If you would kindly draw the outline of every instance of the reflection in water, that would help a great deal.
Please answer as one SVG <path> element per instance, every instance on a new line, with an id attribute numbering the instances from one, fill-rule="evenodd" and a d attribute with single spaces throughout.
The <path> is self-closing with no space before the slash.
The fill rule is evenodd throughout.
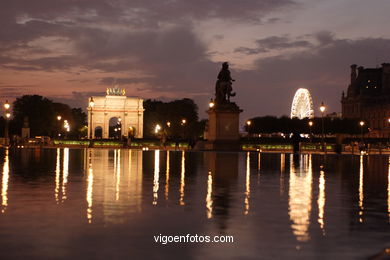
<path id="1" fill-rule="evenodd" d="M 203 154 L 205 165 L 207 165 L 208 172 L 211 176 L 208 175 L 208 192 L 210 192 L 212 200 L 210 204 L 213 222 L 218 224 L 220 232 L 224 232 L 229 227 L 228 220 L 231 218 L 230 213 L 230 208 L 244 204 L 244 200 L 242 199 L 243 192 L 235 186 L 238 184 L 239 153 L 221 153 L 207 152 Z M 244 181 L 245 175 L 241 175 Z M 245 210 L 240 207 L 240 209 Z M 240 198 L 240 200 L 236 199 Z"/>
<path id="2" fill-rule="evenodd" d="M 63 172 L 62 189 L 62 202 L 66 200 L 67 199 L 66 190 L 66 186 L 68 181 L 69 169 L 69 148 L 64 148 L 63 165 Z"/>
<path id="3" fill-rule="evenodd" d="M 93 194 L 93 170 L 91 156 L 92 151 L 89 151 L 88 156 L 88 169 L 87 188 L 87 192 L 86 196 L 87 204 L 87 217 L 88 223 L 92 223 L 92 212 Z"/>
<path id="4" fill-rule="evenodd" d="M 312 155 L 301 155 L 301 161 L 303 158 L 303 163 L 301 162 L 302 167 L 297 166 L 297 161 L 299 165 L 299 158 L 294 158 L 294 156 L 298 157 L 300 155 L 294 155 L 292 154 L 290 158 L 290 168 L 289 191 L 289 212 L 290 218 L 292 222 L 291 227 L 295 236 L 298 241 L 308 241 L 310 237 L 309 236 L 308 230 L 310 223 L 310 218 L 312 198 Z"/>
<path id="5" fill-rule="evenodd" d="M 212 192 L 212 187 L 213 183 L 212 179 L 212 175 L 211 171 L 208 172 L 207 187 L 206 204 L 206 211 L 207 217 L 208 219 L 212 218 L 213 214 L 212 209 L 213 205 Z"/>
<path id="6" fill-rule="evenodd" d="M 261 185 L 260 184 L 260 178 L 261 162 L 261 154 L 262 153 L 258 152 L 258 169 L 257 174 L 258 172 L 257 177 L 257 186 Z"/>
<path id="7" fill-rule="evenodd" d="M 185 179 L 185 153 L 186 152 L 182 151 L 181 164 L 181 170 L 180 187 L 180 197 L 179 204 L 181 205 L 185 205 L 184 198 Z"/>
<path id="8" fill-rule="evenodd" d="M 320 225 L 320 227 L 323 232 L 323 234 L 325 234 L 324 227 L 324 218 L 325 200 L 325 179 L 324 172 L 322 169 L 320 172 L 319 185 L 319 189 L 318 202 L 317 200 L 318 206 L 318 222 Z"/>
<path id="9" fill-rule="evenodd" d="M 166 163 L 166 172 L 165 189 L 165 199 L 168 200 L 169 190 L 169 183 L 170 167 L 170 152 L 171 151 L 167 150 Z"/>
<path id="10" fill-rule="evenodd" d="M 120 160 L 121 156 L 120 149 L 118 149 L 114 151 L 114 170 L 116 178 L 115 179 L 115 187 L 116 195 L 115 197 L 118 202 L 120 193 L 121 169 L 121 164 Z"/>
<path id="11" fill-rule="evenodd" d="M 280 196 L 282 197 L 284 194 L 285 187 L 284 182 L 285 164 L 285 155 L 286 154 L 282 153 L 280 155 L 280 181 L 279 185 L 280 189 Z"/>
<path id="12" fill-rule="evenodd" d="M 159 172 L 160 156 L 160 152 L 159 150 L 155 150 L 154 157 L 154 170 L 153 189 L 153 205 L 157 205 L 158 196 L 159 184 Z"/>
<path id="13" fill-rule="evenodd" d="M 363 155 L 360 155 L 360 160 L 359 177 L 359 222 L 362 223 L 363 223 L 363 212 L 364 208 L 363 205 L 364 195 L 363 178 L 364 171 L 363 166 L 364 168 L 363 161 Z"/>
<path id="14" fill-rule="evenodd" d="M 281 173 L 284 173 L 285 171 L 285 155 L 286 154 L 282 153 L 280 155 L 280 169 Z"/>
<path id="15" fill-rule="evenodd" d="M 389 230 L 390 186 L 390 157 L 387 166 L 383 156 L 371 156 L 369 164 L 365 155 L 360 162 L 359 157 L 328 155 L 324 171 L 319 167 L 324 161 L 322 155 L 296 156 L 297 160 L 287 155 L 261 153 L 261 187 L 256 186 L 258 156 L 256 152 L 247 153 L 219 152 L 184 152 L 146 151 L 123 149 L 118 153 L 111 149 L 69 149 L 69 175 L 66 189 L 68 197 L 65 203 L 56 204 L 54 198 L 55 187 L 60 202 L 62 191 L 64 149 L 42 149 L 40 160 L 36 162 L 35 149 L 9 149 L 9 157 L 1 150 L 0 167 L 1 209 L 6 205 L 5 214 L 0 214 L 2 230 L 2 258 L 7 259 L 22 253 L 19 248 L 31 248 L 31 238 L 39 241 L 33 245 L 48 245 L 44 250 L 34 250 L 33 258 L 58 258 L 58 248 L 62 255 L 90 255 L 98 248 L 103 248 L 101 258 L 125 258 L 131 253 L 149 259 L 157 255 L 151 244 L 152 236 L 166 233 L 183 234 L 199 232 L 211 235 L 237 235 L 240 242 L 216 251 L 214 246 L 192 244 L 175 252 L 178 257 L 197 253 L 205 258 L 260 258 L 271 259 L 280 254 L 280 258 L 329 258 L 335 254 L 343 258 L 366 258 L 387 247 Z M 364 173 L 364 224 L 358 222 L 359 202 L 359 162 Z M 284 176 L 284 196 L 279 198 L 278 186 Z M 166 259 L 172 251 L 163 253 L 160 249 L 159 256 Z M 250 212 L 244 216 L 245 198 Z M 169 188 L 170 198 L 166 201 L 163 194 Z M 185 206 L 178 205 L 181 191 Z M 151 204 L 156 192 L 157 207 Z M 118 182 L 121 195 L 116 199 Z M 325 238 L 320 228 L 327 232 Z M 286 168 L 283 173 L 283 162 Z"/>
<path id="16" fill-rule="evenodd" d="M 249 209 L 250 205 L 249 206 L 250 190 L 250 152 L 247 152 L 246 163 L 246 189 L 245 193 L 244 210 L 244 215 L 246 215 L 249 213 Z"/>
<path id="17" fill-rule="evenodd" d="M 84 157 L 85 181 L 86 194 L 84 193 L 83 198 L 88 203 L 86 208 L 88 223 L 91 223 L 93 217 L 93 223 L 99 223 L 101 219 L 106 223 L 123 223 L 126 219 L 126 214 L 133 212 L 140 212 L 142 209 L 142 184 L 143 180 L 142 175 L 142 151 L 130 150 L 86 149 Z"/>
<path id="18" fill-rule="evenodd" d="M 59 199 L 60 183 L 60 148 L 57 148 L 56 155 L 56 162 L 55 179 L 55 190 L 54 194 L 57 204 L 59 203 Z"/>
<path id="19" fill-rule="evenodd" d="M 2 188 L 1 192 L 2 200 L 2 213 L 4 213 L 8 204 L 8 191 L 9 173 L 9 151 L 7 147 L 5 151 L 5 156 L 3 168 L 2 183 Z"/>
<path id="20" fill-rule="evenodd" d="M 121 163 L 125 164 L 128 163 L 129 167 L 129 172 L 128 179 L 129 177 L 128 183 L 128 187 L 126 188 L 129 193 L 130 197 L 129 198 L 131 205 L 135 205 L 131 210 L 140 212 L 142 208 L 141 207 L 142 181 L 143 183 L 142 174 L 142 163 L 143 155 L 142 151 L 130 150 L 128 152 L 129 154 L 128 161 L 125 160 Z"/>

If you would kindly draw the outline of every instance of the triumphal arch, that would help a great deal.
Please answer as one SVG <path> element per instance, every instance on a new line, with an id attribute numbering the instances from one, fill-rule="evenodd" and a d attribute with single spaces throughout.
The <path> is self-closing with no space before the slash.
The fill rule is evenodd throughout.
<path id="1" fill-rule="evenodd" d="M 106 92 L 106 96 L 94 96 L 89 98 L 88 103 L 88 138 L 104 138 L 102 139 L 111 138 L 110 133 L 115 127 L 115 132 L 117 132 L 117 136 L 124 137 L 122 136 L 128 137 L 143 138 L 143 114 L 144 110 L 143 105 L 143 98 L 125 97 L 125 90 L 116 86 L 113 88 L 108 88 Z M 113 119 L 115 119 L 114 124 L 118 125 L 113 125 Z"/>

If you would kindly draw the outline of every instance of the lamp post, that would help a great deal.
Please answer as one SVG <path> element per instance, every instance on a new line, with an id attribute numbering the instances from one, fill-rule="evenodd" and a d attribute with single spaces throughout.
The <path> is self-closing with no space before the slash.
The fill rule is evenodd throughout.
<path id="1" fill-rule="evenodd" d="M 60 122 L 62 118 L 63 117 L 59 115 L 57 116 L 58 126 L 57 125 L 58 131 L 57 136 L 59 139 L 60 134 L 61 124 L 61 122 Z"/>
<path id="2" fill-rule="evenodd" d="M 122 120 L 120 116 L 118 119 L 118 132 L 120 141 L 122 141 L 122 127 L 121 122 Z"/>
<path id="3" fill-rule="evenodd" d="M 361 128 L 361 142 L 364 143 L 364 139 L 363 128 L 365 124 L 365 122 L 364 121 L 360 121 L 359 124 Z"/>
<path id="4" fill-rule="evenodd" d="M 246 129 L 249 137 L 250 133 L 249 129 L 252 123 L 251 120 L 247 120 L 246 123 L 247 128 Z"/>
<path id="5" fill-rule="evenodd" d="M 93 134 L 92 130 L 93 132 L 92 122 L 93 122 L 92 120 L 93 112 L 92 110 L 94 106 L 94 102 L 93 97 L 91 97 L 89 102 L 90 112 L 90 127 L 89 131 L 90 133 L 89 138 L 92 139 L 93 139 Z"/>
<path id="6" fill-rule="evenodd" d="M 326 151 L 326 150 L 324 138 L 324 113 L 326 108 L 323 102 L 321 102 L 320 110 L 321 112 L 321 116 L 322 120 L 321 118 L 322 130 L 322 149 L 325 153 Z"/>
<path id="7" fill-rule="evenodd" d="M 215 105 L 215 103 L 213 99 L 211 99 L 209 103 L 209 108 L 212 109 Z"/>
<path id="8" fill-rule="evenodd" d="M 187 122 L 187 120 L 186 119 L 182 119 L 181 122 L 182 127 L 183 125 L 183 139 L 186 139 L 186 130 L 185 126 Z"/>
<path id="9" fill-rule="evenodd" d="M 310 134 L 310 143 L 312 143 L 312 131 L 313 121 L 309 121 L 308 124 L 309 124 Z"/>
<path id="10" fill-rule="evenodd" d="M 9 105 L 8 101 L 7 99 L 4 105 L 5 111 L 5 115 L 6 119 L 5 117 L 6 122 L 5 127 L 5 145 L 8 146 L 9 144 L 9 119 L 11 115 L 9 111 L 10 107 L 10 103 Z"/>

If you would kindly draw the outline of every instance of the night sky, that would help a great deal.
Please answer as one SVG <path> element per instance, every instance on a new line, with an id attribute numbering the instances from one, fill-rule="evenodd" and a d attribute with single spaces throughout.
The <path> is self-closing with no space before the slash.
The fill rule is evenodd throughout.
<path id="1" fill-rule="evenodd" d="M 294 92 L 301 87 L 309 88 L 316 107 L 322 100 L 327 104 L 329 113 L 341 111 L 340 99 L 342 91 L 346 90 L 350 76 L 350 65 L 354 63 L 367 67 L 375 67 L 384 62 L 390 62 L 390 1 L 386 0 L 225 0 L 18 0 L 2 1 L 0 8 L 0 87 L 1 102 L 26 94 L 38 94 L 78 107 L 87 107 L 86 98 L 91 95 L 102 95 L 106 88 L 117 84 L 126 89 L 129 96 L 167 100 L 186 97 L 195 99 L 199 107 L 200 116 L 204 117 L 208 102 L 213 95 L 216 78 L 222 62 L 227 61 L 231 64 L 231 72 L 236 81 L 233 87 L 237 94 L 234 99 L 244 111 L 242 118 L 266 115 L 289 115 Z"/>

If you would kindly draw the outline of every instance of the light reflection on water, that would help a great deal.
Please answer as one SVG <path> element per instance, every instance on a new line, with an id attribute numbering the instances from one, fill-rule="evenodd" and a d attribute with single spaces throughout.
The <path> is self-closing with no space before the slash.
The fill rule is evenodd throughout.
<path id="1" fill-rule="evenodd" d="M 180 205 L 184 206 L 185 204 L 184 200 L 185 184 L 185 153 L 183 150 L 181 153 L 181 166 L 180 183 L 180 199 L 179 201 Z"/>
<path id="2" fill-rule="evenodd" d="M 324 219 L 325 211 L 325 204 L 326 200 L 325 193 L 325 185 L 326 187 L 325 178 L 325 172 L 322 170 L 320 170 L 319 185 L 319 193 L 317 202 L 318 206 L 318 222 L 320 225 L 320 227 L 323 232 L 324 235 L 325 233 L 325 223 Z"/>
<path id="3" fill-rule="evenodd" d="M 6 148 L 5 152 L 3 168 L 2 175 L 2 187 L 1 191 L 2 201 L 2 211 L 0 212 L 4 213 L 8 204 L 8 192 L 9 174 L 9 150 L 7 149 Z"/>
<path id="4" fill-rule="evenodd" d="M 64 239 L 70 243 L 68 247 L 81 253 L 96 247 L 105 247 L 105 257 L 115 254 L 123 258 L 128 251 L 120 253 L 117 249 L 118 241 L 123 239 L 132 245 L 131 249 L 141 255 L 150 256 L 154 250 L 161 250 L 161 256 L 168 256 L 169 252 L 155 246 L 152 239 L 153 235 L 193 233 L 212 235 L 222 234 L 235 235 L 235 246 L 219 245 L 220 252 L 206 245 L 199 245 L 199 256 L 215 256 L 231 258 L 263 256 L 267 258 L 277 255 L 288 257 L 300 256 L 324 258 L 341 255 L 368 257 L 388 246 L 390 217 L 390 158 L 386 156 L 337 156 L 269 154 L 259 153 L 234 153 L 155 151 L 92 149 L 81 150 L 64 148 L 40 150 L 1 150 L 2 171 L 1 186 L 2 210 L 0 228 L 5 229 L 14 240 L 6 242 L 16 245 L 26 246 L 30 243 L 47 243 L 56 248 L 63 248 Z M 188 255 L 191 246 L 180 248 L 178 256 Z M 45 251 L 35 250 L 35 256 L 39 258 Z M 0 236 L 0 249 L 5 249 L 4 240 Z M 26 239 L 16 235 L 24 231 Z M 44 236 L 36 237 L 38 229 Z M 104 238 L 108 235 L 113 237 L 112 241 Z M 9 256 L 16 252 L 8 249 Z M 91 235 L 94 241 L 90 245 Z"/>
<path id="5" fill-rule="evenodd" d="M 159 150 L 155 150 L 154 159 L 154 171 L 153 190 L 153 205 L 157 205 L 158 196 L 159 184 L 159 180 L 160 156 L 160 152 Z"/>
<path id="6" fill-rule="evenodd" d="M 245 193 L 244 210 L 244 215 L 246 215 L 249 213 L 250 203 L 249 205 L 250 191 L 250 152 L 247 152 L 246 159 L 246 180 L 245 178 L 246 183 L 245 187 L 246 187 Z"/>
<path id="7" fill-rule="evenodd" d="M 289 191 L 289 214 L 292 222 L 291 227 L 298 241 L 306 241 L 310 238 L 308 230 L 310 223 L 310 217 L 312 206 L 312 155 L 296 155 L 290 154 L 290 168 Z M 297 157 L 300 156 L 298 160 L 293 156 Z"/>

